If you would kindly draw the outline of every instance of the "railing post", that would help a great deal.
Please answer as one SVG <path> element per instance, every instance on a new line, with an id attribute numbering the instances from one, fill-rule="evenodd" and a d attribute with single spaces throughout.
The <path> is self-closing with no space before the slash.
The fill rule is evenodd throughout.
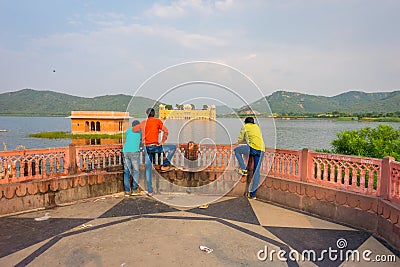
<path id="1" fill-rule="evenodd" d="M 69 144 L 68 149 L 68 160 L 69 158 L 68 165 L 68 175 L 73 175 L 77 173 L 76 156 L 76 148 L 74 144 Z"/>
<path id="2" fill-rule="evenodd" d="M 309 171 L 309 151 L 311 151 L 307 148 L 303 148 L 301 152 L 301 157 L 300 176 L 300 180 L 307 183 Z"/>
<path id="3" fill-rule="evenodd" d="M 382 159 L 381 172 L 380 191 L 380 197 L 386 200 L 389 199 L 390 195 L 391 183 L 391 177 L 390 168 L 391 162 L 396 160 L 392 157 L 387 156 Z"/>

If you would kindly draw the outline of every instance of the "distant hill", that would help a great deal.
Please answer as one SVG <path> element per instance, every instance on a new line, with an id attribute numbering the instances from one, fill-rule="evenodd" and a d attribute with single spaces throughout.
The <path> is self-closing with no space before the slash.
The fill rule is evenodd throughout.
<path id="1" fill-rule="evenodd" d="M 153 106 L 157 109 L 160 103 L 149 98 L 137 96 L 134 97 L 122 94 L 101 96 L 90 98 L 81 97 L 50 91 L 28 89 L 25 89 L 14 92 L 4 93 L 0 94 L 0 115 L 44 116 L 69 116 L 72 110 L 93 110 L 116 111 L 126 111 L 129 104 L 129 111 L 131 116 L 140 117 L 144 117 L 146 108 Z M 303 94 L 295 92 L 277 91 L 246 106 L 234 109 L 236 112 L 245 114 L 250 108 L 261 114 L 270 112 L 265 102 L 267 101 L 273 113 L 284 114 L 317 114 L 331 112 L 347 112 L 353 114 L 357 113 L 361 114 L 372 113 L 392 113 L 400 111 L 400 91 L 376 93 L 367 93 L 359 91 L 351 91 L 331 97 Z M 231 108 L 226 106 L 217 106 L 217 115 L 228 114 L 232 112 Z"/>
<path id="2" fill-rule="evenodd" d="M 127 111 L 128 104 L 130 109 L 129 111 L 131 116 L 139 115 L 143 117 L 145 113 L 145 109 L 155 104 L 155 101 L 151 99 L 139 96 L 132 98 L 132 96 L 122 94 L 112 95 L 108 95 L 90 98 L 81 97 L 50 91 L 42 91 L 30 89 L 24 89 L 15 92 L 11 92 L 0 94 L 0 115 L 19 115 L 42 116 L 69 116 L 72 110 L 82 110 L 123 111 Z M 131 100 L 132 104 L 129 106 Z M 158 107 L 158 102 L 156 106 Z"/>
<path id="3" fill-rule="evenodd" d="M 334 112 L 365 113 L 387 113 L 400 111 L 400 91 L 376 93 L 368 93 L 357 91 L 351 91 L 331 97 L 303 94 L 295 92 L 277 91 L 272 94 L 252 103 L 248 106 L 241 107 L 238 111 L 239 113 L 243 113 L 250 109 L 262 113 L 268 113 L 270 112 L 267 107 L 265 101 L 267 101 L 273 113 L 277 113 L 281 114 L 285 113 L 302 114 Z"/>

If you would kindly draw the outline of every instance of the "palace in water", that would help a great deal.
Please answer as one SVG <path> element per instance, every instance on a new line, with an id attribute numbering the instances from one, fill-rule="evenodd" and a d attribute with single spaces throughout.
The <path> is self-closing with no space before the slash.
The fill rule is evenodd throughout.
<path id="1" fill-rule="evenodd" d="M 162 120 L 168 119 L 175 120 L 189 120 L 193 119 L 210 120 L 215 120 L 216 118 L 216 109 L 215 105 L 207 106 L 207 109 L 197 110 L 198 109 L 193 109 L 192 105 L 188 104 L 183 105 L 183 109 L 181 110 L 174 110 L 166 109 L 165 105 L 160 104 L 159 107 L 159 118 Z"/>

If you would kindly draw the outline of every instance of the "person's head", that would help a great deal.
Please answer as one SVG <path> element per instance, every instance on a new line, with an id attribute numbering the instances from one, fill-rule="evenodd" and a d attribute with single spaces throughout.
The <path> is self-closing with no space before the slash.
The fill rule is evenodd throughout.
<path id="1" fill-rule="evenodd" d="M 135 121 L 132 121 L 132 127 L 133 127 L 140 124 L 141 123 L 137 120 L 133 120 Z"/>
<path id="2" fill-rule="evenodd" d="M 244 124 L 250 123 L 254 124 L 255 122 L 254 123 L 254 118 L 252 117 L 246 117 L 244 122 L 246 123 Z"/>
<path id="3" fill-rule="evenodd" d="M 155 117 L 155 112 L 154 108 L 148 108 L 146 111 L 147 116 L 150 117 Z"/>

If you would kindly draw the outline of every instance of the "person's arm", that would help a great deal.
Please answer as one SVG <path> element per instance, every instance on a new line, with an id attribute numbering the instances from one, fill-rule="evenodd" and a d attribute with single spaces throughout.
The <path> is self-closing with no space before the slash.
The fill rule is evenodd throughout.
<path id="1" fill-rule="evenodd" d="M 145 121 L 142 121 L 141 123 L 133 127 L 132 126 L 132 131 L 135 132 L 141 132 L 139 131 L 143 132 L 141 134 L 142 143 L 144 144 L 145 138 L 144 131 L 145 125 Z"/>
<path id="2" fill-rule="evenodd" d="M 239 143 L 242 143 L 246 141 L 246 130 L 244 125 L 241 129 L 241 130 L 237 139 L 238 144 Z"/>
<path id="3" fill-rule="evenodd" d="M 167 126 L 166 128 L 162 122 L 161 123 L 161 131 L 163 131 L 163 135 L 160 145 L 163 145 L 166 140 L 167 140 L 169 132 L 168 131 Z"/>

